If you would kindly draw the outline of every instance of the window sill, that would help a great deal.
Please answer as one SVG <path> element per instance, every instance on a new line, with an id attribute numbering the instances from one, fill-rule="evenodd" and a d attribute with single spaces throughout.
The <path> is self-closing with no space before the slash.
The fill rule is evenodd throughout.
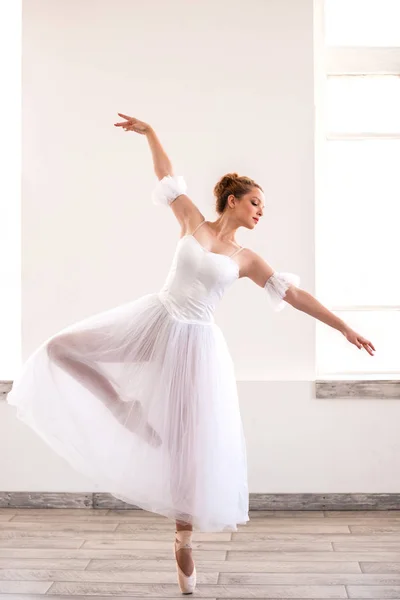
<path id="1" fill-rule="evenodd" d="M 361 399 L 400 399 L 400 379 L 394 379 L 384 378 L 379 379 L 375 376 L 363 375 L 357 378 L 355 375 L 338 375 L 324 378 L 320 378 L 315 381 L 315 397 L 322 399 L 330 399 L 339 398 L 344 399 L 348 398 Z"/>
<path id="2" fill-rule="evenodd" d="M 5 400 L 8 393 L 11 390 L 13 381 L 4 380 L 6 381 L 0 380 L 0 401 Z"/>

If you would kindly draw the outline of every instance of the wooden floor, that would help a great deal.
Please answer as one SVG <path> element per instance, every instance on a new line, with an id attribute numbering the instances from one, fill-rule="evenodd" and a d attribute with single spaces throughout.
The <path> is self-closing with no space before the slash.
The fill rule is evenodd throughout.
<path id="1" fill-rule="evenodd" d="M 194 596 L 210 599 L 315 599 L 349 598 L 400 599 L 400 511 L 324 512 L 276 512 L 252 511 L 249 523 L 233 533 L 194 533 L 193 538 L 197 578 L 197 586 Z M 142 511 L 74 509 L 0 509 L 0 600 L 22 600 L 48 598 L 108 598 L 113 595 L 122 598 L 184 598 L 178 587 L 173 553 L 174 523 L 166 518 Z"/>

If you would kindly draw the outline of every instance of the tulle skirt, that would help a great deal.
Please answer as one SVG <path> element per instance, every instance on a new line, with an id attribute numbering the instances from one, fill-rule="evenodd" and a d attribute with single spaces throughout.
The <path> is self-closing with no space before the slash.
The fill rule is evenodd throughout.
<path id="1" fill-rule="evenodd" d="M 249 521 L 246 448 L 241 418 L 233 363 L 221 329 L 213 322 L 187 322 L 169 314 L 158 293 L 152 293 L 125 304 L 89 317 L 64 329 L 44 342 L 25 362 L 8 395 L 8 403 L 17 407 L 17 416 L 37 432 L 49 445 L 75 468 L 118 499 L 152 512 L 191 523 L 199 531 L 236 531 L 238 525 Z"/>

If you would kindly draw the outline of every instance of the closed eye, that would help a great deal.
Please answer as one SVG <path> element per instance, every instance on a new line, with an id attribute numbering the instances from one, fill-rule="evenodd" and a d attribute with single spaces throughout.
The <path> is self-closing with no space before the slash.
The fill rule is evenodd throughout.
<path id="1" fill-rule="evenodd" d="M 255 206 L 261 207 L 260 206 L 262 205 L 258 202 L 252 202 L 254 201 L 250 202 Z M 264 207 L 265 209 L 265 206 Z"/>

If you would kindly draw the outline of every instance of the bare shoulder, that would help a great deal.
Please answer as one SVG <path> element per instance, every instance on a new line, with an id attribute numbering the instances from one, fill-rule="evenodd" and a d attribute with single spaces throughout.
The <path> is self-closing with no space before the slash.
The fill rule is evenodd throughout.
<path id="1" fill-rule="evenodd" d="M 180 194 L 171 204 L 171 208 L 174 214 L 181 226 L 181 234 L 182 236 L 193 231 L 199 223 L 203 221 L 205 218 L 201 211 L 189 196 L 185 194 Z"/>
<path id="2" fill-rule="evenodd" d="M 261 287 L 264 287 L 265 283 L 274 272 L 274 270 L 271 265 L 266 262 L 261 255 L 246 247 L 241 253 L 241 277 L 247 277 Z"/>

